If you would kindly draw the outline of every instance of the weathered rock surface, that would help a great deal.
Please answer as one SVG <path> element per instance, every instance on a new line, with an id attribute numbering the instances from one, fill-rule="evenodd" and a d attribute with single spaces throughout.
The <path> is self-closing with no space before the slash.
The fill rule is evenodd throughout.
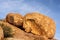
<path id="1" fill-rule="evenodd" d="M 46 16 L 36 12 L 32 12 L 34 13 L 29 13 L 25 15 L 23 21 L 24 19 L 23 24 L 23 28 L 24 28 L 26 32 L 30 32 L 34 34 L 42 36 L 40 35 L 44 36 L 43 35 L 47 37 L 48 38 L 53 38 L 55 34 L 56 30 L 55 24 L 53 20 L 50 18 Z"/>
<path id="2" fill-rule="evenodd" d="M 41 39 L 30 39 L 18 38 L 5 38 L 5 40 L 49 40 L 43 37 L 39 38 Z"/>
<path id="3" fill-rule="evenodd" d="M 3 30 L 0 25 L 0 40 L 3 40 L 4 38 Z"/>
<path id="4" fill-rule="evenodd" d="M 24 18 L 23 20 L 23 16 L 19 15 L 21 14 L 14 13 L 16 14 L 12 13 L 9 13 L 6 17 L 6 19 L 0 21 L 0 28 L 1 26 L 0 33 L 1 31 L 0 35 L 0 39 L 3 40 L 57 40 L 53 38 L 55 34 L 56 29 L 54 21 L 50 18 L 44 15 L 40 14 L 36 12 L 32 12 L 34 13 L 29 13 L 24 16 Z M 23 30 L 22 28 L 23 26 Z M 25 29 L 25 30 L 24 31 L 24 29 Z M 25 33 L 25 31 L 26 31 L 26 32 Z"/>
<path id="5" fill-rule="evenodd" d="M 40 36 L 34 35 L 30 33 L 27 33 L 20 29 L 8 23 L 0 21 L 0 25 L 4 24 L 3 25 L 5 29 L 6 26 L 12 29 L 11 32 L 12 30 L 11 34 L 13 34 L 12 37 L 13 38 L 25 40 L 29 40 L 27 39 L 32 40 L 39 40 L 43 39 L 44 40 L 49 40 L 44 36 Z M 8 35 L 8 37 L 9 37 L 9 36 Z"/>
<path id="6" fill-rule="evenodd" d="M 3 40 L 25 40 L 23 39 L 19 38 L 21 39 L 13 38 L 6 38 Z"/>
<path id="7" fill-rule="evenodd" d="M 9 13 L 8 15 L 7 13 L 6 20 L 6 21 L 14 25 L 18 26 L 22 26 L 23 18 L 23 16 L 17 13 Z"/>

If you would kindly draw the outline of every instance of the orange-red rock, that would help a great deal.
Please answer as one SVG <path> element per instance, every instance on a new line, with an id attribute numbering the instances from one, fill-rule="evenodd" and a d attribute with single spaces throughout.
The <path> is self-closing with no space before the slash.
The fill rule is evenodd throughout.
<path id="1" fill-rule="evenodd" d="M 29 13 L 24 16 L 23 27 L 24 28 L 26 32 L 30 32 L 34 34 L 42 36 L 41 35 L 47 36 L 45 37 L 49 38 L 53 38 L 55 34 L 56 30 L 55 22 L 50 18 L 49 17 L 44 15 L 37 12 L 32 12 L 34 13 Z"/>
<path id="2" fill-rule="evenodd" d="M 14 25 L 18 26 L 22 26 L 23 18 L 23 16 L 18 13 L 9 13 L 8 15 L 7 13 L 6 20 L 6 21 Z"/>

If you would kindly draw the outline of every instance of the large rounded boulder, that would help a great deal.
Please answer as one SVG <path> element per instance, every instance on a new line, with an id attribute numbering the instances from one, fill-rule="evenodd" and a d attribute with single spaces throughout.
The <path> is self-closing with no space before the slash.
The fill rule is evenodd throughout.
<path id="1" fill-rule="evenodd" d="M 47 37 L 48 38 L 53 38 L 55 34 L 56 30 L 55 22 L 50 18 L 42 14 L 37 12 L 32 12 L 34 13 L 29 13 L 24 16 L 23 24 L 23 28 L 24 28 L 26 32 L 30 32 L 37 35 L 43 35 Z"/>

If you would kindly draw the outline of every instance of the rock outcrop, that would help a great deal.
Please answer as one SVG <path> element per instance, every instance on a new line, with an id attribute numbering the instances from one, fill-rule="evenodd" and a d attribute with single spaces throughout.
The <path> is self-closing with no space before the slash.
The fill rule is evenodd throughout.
<path id="1" fill-rule="evenodd" d="M 7 14 L 6 19 L 0 21 L 0 40 L 55 40 L 54 37 L 56 29 L 56 27 L 54 21 L 50 18 L 42 14 L 35 12 L 31 13 L 29 13 L 24 16 L 24 17 L 21 15 L 17 13 L 13 14 L 15 13 L 11 13 Z"/>
<path id="2" fill-rule="evenodd" d="M 8 35 L 7 37 L 5 36 L 6 37 L 5 39 L 7 38 L 8 39 L 9 37 L 13 39 L 15 38 L 16 39 L 28 40 L 29 39 L 29 40 L 41 40 L 42 39 L 42 40 L 49 40 L 44 36 L 33 35 L 32 33 L 27 33 L 22 30 L 16 27 L 17 27 L 10 24 L 9 23 L 3 22 L 0 21 L 0 26 L 2 26 L 3 25 L 4 26 L 4 29 L 6 29 L 6 26 L 7 28 L 11 28 L 9 30 L 5 30 L 6 31 L 4 34 Z M 12 32 L 8 32 L 8 34 L 6 34 L 7 31 L 11 30 Z M 9 35 L 8 34 L 9 34 Z M 7 38 L 8 37 L 8 38 Z"/>
<path id="3" fill-rule="evenodd" d="M 24 28 L 26 32 L 30 32 L 37 35 L 42 35 L 43 37 L 43 35 L 47 37 L 48 38 L 53 38 L 55 34 L 56 30 L 56 27 L 54 21 L 50 18 L 42 14 L 35 12 L 31 13 L 29 13 L 25 15 L 23 21 L 24 19 L 23 24 L 23 28 Z"/>

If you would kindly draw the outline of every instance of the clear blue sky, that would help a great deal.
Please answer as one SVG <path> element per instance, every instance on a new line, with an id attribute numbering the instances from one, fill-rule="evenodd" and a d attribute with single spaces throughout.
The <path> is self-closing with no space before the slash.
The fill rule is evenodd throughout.
<path id="1" fill-rule="evenodd" d="M 17 12 L 23 15 L 24 15 L 29 12 L 33 12 L 36 11 L 41 13 L 47 16 L 48 16 L 54 20 L 56 24 L 56 33 L 55 38 L 58 38 L 56 39 L 60 40 L 60 0 L 0 0 L 0 19 L 1 19 L 5 18 L 6 14 L 8 14 L 10 12 Z"/>

